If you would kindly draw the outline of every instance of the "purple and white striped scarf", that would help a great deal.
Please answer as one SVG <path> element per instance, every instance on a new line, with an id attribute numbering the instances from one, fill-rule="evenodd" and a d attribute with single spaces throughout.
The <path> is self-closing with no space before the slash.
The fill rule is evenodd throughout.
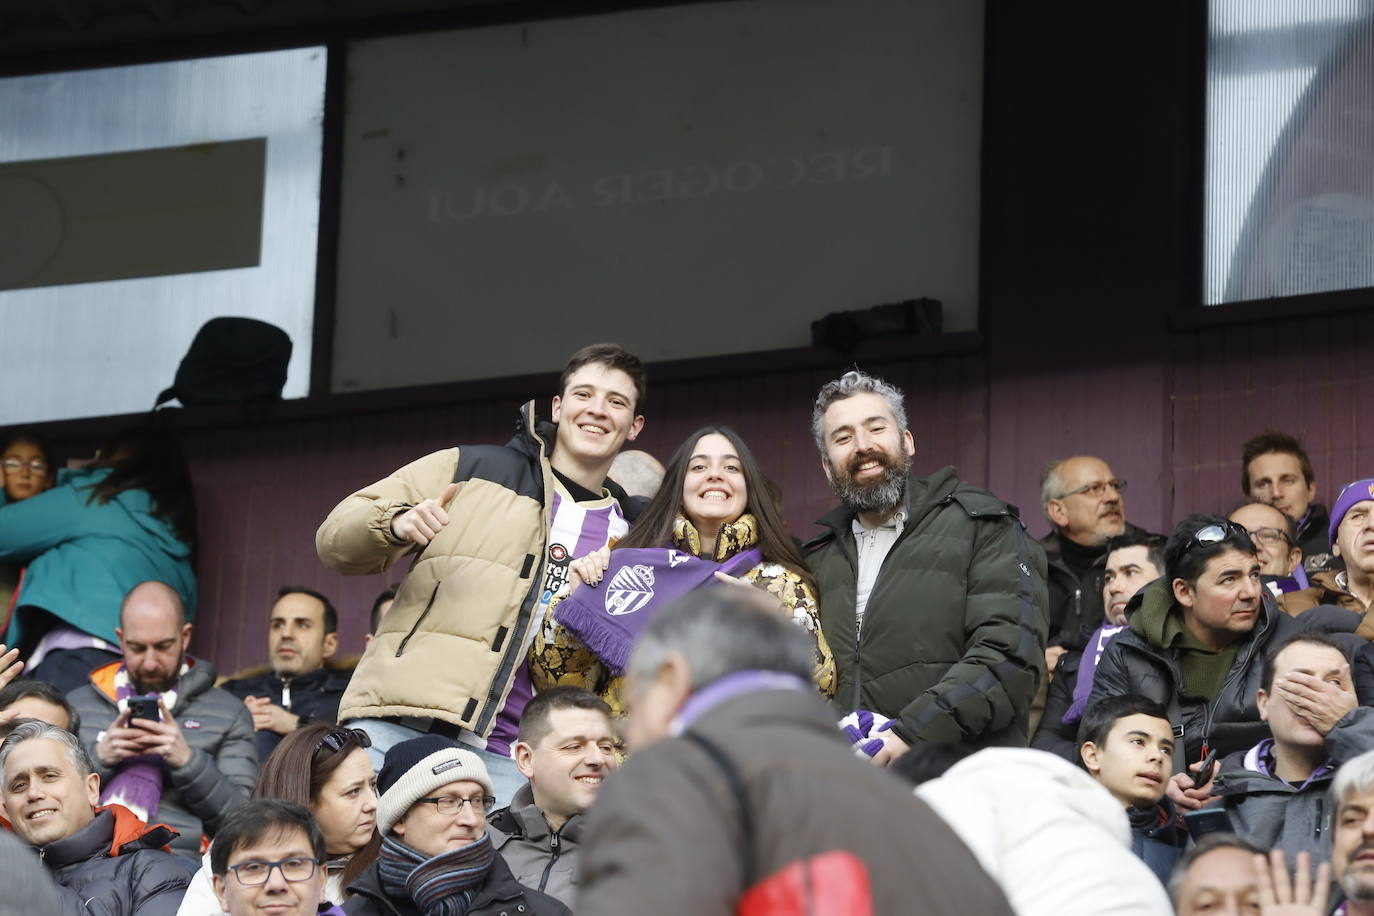
<path id="1" fill-rule="evenodd" d="M 583 585 L 555 607 L 553 619 L 580 639 L 616 677 L 623 675 L 630 651 L 635 641 L 660 608 L 698 587 L 713 584 L 716 571 L 737 576 L 759 564 L 762 558 L 757 547 L 742 551 L 724 562 L 703 559 L 675 548 L 627 548 L 611 551 L 609 566 L 598 585 Z"/>
<path id="2" fill-rule="evenodd" d="M 1095 631 L 1086 646 L 1080 663 L 1073 694 L 1073 702 L 1061 720 L 1064 725 L 1073 724 L 1082 718 L 1092 689 L 1095 670 L 1107 646 L 1113 637 L 1128 627 L 1124 625 L 1110 626 L 1104 624 Z"/>
<path id="3" fill-rule="evenodd" d="M 164 784 L 164 758 L 156 754 L 145 754 L 139 756 L 126 758 L 103 789 L 99 800 L 101 805 L 120 804 L 132 811 L 143 821 L 150 822 L 156 814 Z M 128 700 L 134 696 L 139 696 L 130 679 L 125 665 L 121 663 L 114 676 L 115 700 L 120 714 L 128 710 Z M 169 711 L 175 707 L 180 680 L 188 670 L 188 664 L 183 660 L 176 684 L 169 690 L 159 693 L 150 693 L 145 695 L 158 698 Z"/>

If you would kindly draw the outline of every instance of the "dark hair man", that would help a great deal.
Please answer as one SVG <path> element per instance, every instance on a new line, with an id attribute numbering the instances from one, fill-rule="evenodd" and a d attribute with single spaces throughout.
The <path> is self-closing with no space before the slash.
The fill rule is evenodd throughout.
<path id="1" fill-rule="evenodd" d="M 80 718 L 64 693 L 54 686 L 46 682 L 27 679 L 19 679 L 0 689 L 0 739 L 5 735 L 5 725 L 18 718 L 32 718 L 64 728 L 74 734 L 79 734 Z"/>
<path id="2" fill-rule="evenodd" d="M 174 916 L 190 879 L 190 872 L 162 849 L 176 834 L 164 825 L 149 826 L 119 805 L 97 807 L 101 781 L 76 736 L 62 728 L 35 720 L 26 720 L 18 724 L 0 746 L 0 781 L 4 812 L 16 836 L 41 852 L 33 867 L 43 868 L 56 883 L 66 912 L 86 913 L 86 902 L 98 897 L 102 913 L 136 916 Z"/>
<path id="3" fill-rule="evenodd" d="M 364 646 L 369 645 L 375 636 L 382 618 L 389 612 L 394 603 L 397 590 L 396 586 L 389 586 L 380 593 L 374 601 L 369 618 L 369 630 L 364 639 Z"/>
<path id="4" fill-rule="evenodd" d="M 489 825 L 497 849 L 519 882 L 542 891 L 574 908 L 585 814 L 599 794 L 604 781 L 618 766 L 609 705 L 584 687 L 560 686 L 538 693 L 525 708 L 514 750 L 515 763 L 529 782 L 516 793 L 509 807 L 493 812 Z"/>
<path id="5" fill-rule="evenodd" d="M 1166 544 L 1164 576 L 1144 588 L 1128 628 L 1112 639 L 1096 669 L 1089 705 L 1112 695 L 1141 694 L 1165 707 L 1180 739 L 1174 765 L 1180 780 L 1185 762 L 1200 762 L 1211 748 L 1225 754 L 1251 747 L 1267 734 L 1256 703 L 1265 649 L 1302 626 L 1275 608 L 1272 598 L 1260 585 L 1259 565 L 1249 531 L 1219 516 L 1191 515 L 1177 526 Z M 1200 802 L 1170 794 L 1176 803 L 1190 809 L 1200 806 Z"/>
<path id="6" fill-rule="evenodd" d="M 343 911 L 335 905 L 325 909 L 326 851 L 324 839 L 309 810 L 300 804 L 274 799 L 253 799 L 234 809 L 227 817 L 210 851 L 210 867 L 214 892 L 224 912 L 232 916 L 258 916 L 266 912 L 274 916 L 342 916 Z"/>
<path id="7" fill-rule="evenodd" d="M 337 722 L 339 705 L 353 669 L 331 662 L 338 645 L 338 615 L 330 601 L 317 591 L 297 586 L 284 586 L 270 610 L 268 636 L 270 665 L 245 671 L 220 686 L 242 700 L 253 717 L 260 760 L 265 760 L 284 736 L 304 724 Z"/>
<path id="8" fill-rule="evenodd" d="M 867 888 L 873 913 L 912 912 L 913 888 L 918 888 L 922 914 L 1010 914 L 1006 898 L 947 824 L 898 781 L 856 761 L 812 683 L 812 640 L 777 612 L 775 600 L 753 589 L 699 589 L 656 614 L 638 640 L 627 668 L 628 729 L 633 761 L 605 785 L 588 818 L 579 899 L 599 915 L 690 912 L 699 916 L 732 915 L 746 890 L 792 863 L 832 859 L 840 876 L 815 884 L 810 912 L 858 912 L 826 902 L 825 894 Z"/>
<path id="9" fill-rule="evenodd" d="M 1374 748 L 1374 709 L 1358 706 L 1345 647 L 1322 634 L 1299 634 L 1278 645 L 1266 658 L 1257 699 L 1259 710 L 1272 735 L 1249 749 L 1224 758 L 1210 791 L 1221 798 L 1236 833 L 1266 849 L 1279 849 L 1292 856 L 1306 850 L 1316 862 L 1326 861 L 1329 855 L 1327 836 L 1327 792 L 1340 764 Z"/>
<path id="10" fill-rule="evenodd" d="M 1050 625 L 1046 658 L 1048 671 L 1053 672 L 1059 656 L 1066 650 L 1082 650 L 1089 633 L 1101 623 L 1102 565 L 1108 540 L 1127 534 L 1142 535 L 1146 532 L 1126 522 L 1124 495 L 1127 482 L 1117 477 L 1105 461 L 1091 455 L 1048 461 L 1041 474 L 1042 508 L 1053 529 L 1041 541 L 1047 558 Z"/>
<path id="11" fill-rule="evenodd" d="M 164 583 L 146 582 L 132 588 L 122 603 L 118 634 L 124 660 L 102 666 L 90 673 L 90 683 L 71 693 L 69 699 L 82 718 L 80 739 L 88 750 L 103 784 L 102 802 L 123 804 L 143 820 L 162 820 L 178 832 L 171 851 L 199 862 L 202 835 L 212 837 L 226 812 L 246 799 L 256 780 L 258 760 L 250 713 L 234 695 L 213 686 L 216 674 L 210 665 L 185 653 L 192 634 L 176 592 Z M 154 719 L 133 715 L 144 704 L 156 708 Z"/>
<path id="12" fill-rule="evenodd" d="M 1334 605 L 1365 615 L 1374 603 L 1374 477 L 1351 482 L 1341 490 L 1331 513 L 1328 536 L 1333 555 L 1345 565 L 1343 569 L 1318 571 L 1311 574 L 1310 588 L 1285 594 L 1280 603 L 1288 614 L 1297 614 L 1316 605 Z M 1367 639 L 1374 639 L 1374 621 L 1361 627 L 1360 634 Z"/>
<path id="13" fill-rule="evenodd" d="M 915 449 L 899 388 L 861 372 L 852 371 L 822 387 L 814 404 L 812 428 L 823 469 L 843 504 L 819 521 L 826 531 L 807 545 L 809 562 L 820 587 L 821 623 L 840 675 L 834 701 L 845 712 L 871 710 L 893 720 L 872 760 L 885 766 L 917 741 L 1025 746 L 1029 738 L 1029 708 L 1044 674 L 1046 611 L 1045 558 L 1038 544 L 1029 538 L 1013 506 L 960 480 L 951 466 L 923 479 L 909 474 Z"/>
<path id="14" fill-rule="evenodd" d="M 622 444 L 636 437 L 643 425 L 644 371 L 639 359 L 613 343 L 580 349 L 568 362 L 551 405 L 553 425 L 537 423 L 533 400 L 522 408 L 516 436 L 505 446 L 465 446 L 431 453 L 341 501 L 317 532 L 317 552 L 328 567 L 349 575 L 381 573 L 408 554 L 419 554 L 372 642 L 368 646 L 341 703 L 340 719 L 371 733 L 375 758 L 396 742 L 424 733 L 442 734 L 476 750 L 492 772 L 498 798 L 505 804 L 524 781 L 509 755 L 522 710 L 534 692 L 524 658 L 554 594 L 567 585 L 570 559 L 606 545 L 627 531 L 629 520 L 618 501 L 625 493 L 605 477 Z"/>
<path id="15" fill-rule="evenodd" d="M 367 916 L 393 916 L 412 913 L 493 916 L 518 913 L 527 916 L 570 916 L 570 910 L 555 899 L 516 881 L 486 829 L 486 815 L 494 807 L 493 784 L 480 757 L 435 734 L 393 744 L 378 775 L 379 799 L 376 828 L 383 838 L 378 858 L 347 889 L 354 895 L 344 907 L 346 913 Z"/>
<path id="16" fill-rule="evenodd" d="M 1062 654 L 1049 687 L 1044 712 L 1032 742 L 1033 747 L 1055 753 L 1074 763 L 1079 763 L 1079 723 L 1087 707 L 1097 666 L 1109 642 L 1127 626 L 1127 609 L 1132 598 L 1146 585 L 1160 576 L 1164 567 L 1163 551 L 1165 539 L 1159 535 L 1128 532 L 1109 540 L 1102 573 L 1104 618 L 1089 638 L 1084 651 L 1070 650 Z"/>
<path id="17" fill-rule="evenodd" d="M 1296 528 L 1295 544 L 1302 550 L 1305 570 L 1310 573 L 1326 569 L 1340 569 L 1340 562 L 1329 550 L 1327 509 L 1316 500 L 1316 481 L 1311 461 L 1297 438 L 1277 430 L 1267 430 L 1245 442 L 1242 452 L 1242 489 L 1247 499 L 1273 505 L 1294 521 Z"/>
<path id="18" fill-rule="evenodd" d="M 1165 794 L 1172 773 L 1175 742 L 1167 712 L 1157 703 L 1135 694 L 1107 698 L 1088 708 L 1081 721 L 1079 754 L 1082 765 L 1126 810 L 1132 833 L 1132 850 L 1165 884 L 1186 842 L 1186 835 L 1176 822 L 1174 807 Z"/>

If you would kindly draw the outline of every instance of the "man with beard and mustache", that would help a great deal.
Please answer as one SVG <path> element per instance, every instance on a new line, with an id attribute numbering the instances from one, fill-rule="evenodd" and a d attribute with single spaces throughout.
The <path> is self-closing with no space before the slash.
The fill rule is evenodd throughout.
<path id="1" fill-rule="evenodd" d="M 1126 523 L 1124 501 L 1125 481 L 1115 476 L 1109 465 L 1100 458 L 1085 455 L 1049 461 L 1041 474 L 1041 493 L 1043 510 L 1054 529 L 1040 541 L 1047 556 L 1050 627 L 1046 656 L 1047 668 L 1053 675 L 1058 658 L 1067 650 L 1081 650 L 1089 633 L 1102 621 L 1103 564 L 1108 540 L 1126 533 L 1139 536 L 1147 533 Z"/>
<path id="2" fill-rule="evenodd" d="M 821 588 L 821 625 L 834 653 L 839 679 L 834 701 L 846 711 L 872 711 L 892 720 L 862 745 L 878 765 L 887 765 L 915 742 L 1024 746 L 1028 740 L 1028 711 L 1044 674 L 1046 627 L 1046 560 L 1040 545 L 1028 536 L 1015 508 L 990 493 L 959 480 L 952 466 L 921 479 L 910 475 L 914 446 L 899 388 L 864 373 L 854 370 L 820 388 L 813 410 L 813 431 L 825 473 L 843 504 L 818 522 L 828 530 L 808 544 L 810 565 Z"/>
<path id="3" fill-rule="evenodd" d="M 92 670 L 89 683 L 68 696 L 81 719 L 80 739 L 89 752 L 102 786 L 100 804 L 120 803 L 148 823 L 165 823 L 179 833 L 170 850 L 199 864 L 202 836 L 212 837 L 227 811 L 246 800 L 256 780 L 258 759 L 252 717 L 239 698 L 213 686 L 216 676 L 210 664 L 186 655 L 192 631 L 175 590 L 160 582 L 144 582 L 132 588 L 122 603 L 117 633 L 124 658 Z M 131 715 L 131 701 L 136 699 L 155 704 L 158 715 L 152 719 Z"/>

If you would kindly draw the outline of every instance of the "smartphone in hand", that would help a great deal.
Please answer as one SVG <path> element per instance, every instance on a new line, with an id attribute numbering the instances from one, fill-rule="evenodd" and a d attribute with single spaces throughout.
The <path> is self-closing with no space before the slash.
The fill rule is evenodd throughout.
<path id="1" fill-rule="evenodd" d="M 136 696 L 130 698 L 128 702 L 129 716 L 130 722 L 134 719 L 141 719 L 153 722 L 161 722 L 161 716 L 158 699 L 152 696 Z"/>

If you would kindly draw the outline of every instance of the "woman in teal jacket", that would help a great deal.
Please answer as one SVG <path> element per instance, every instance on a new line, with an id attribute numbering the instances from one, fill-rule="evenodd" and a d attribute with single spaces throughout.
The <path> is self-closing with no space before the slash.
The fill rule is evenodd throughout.
<path id="1" fill-rule="evenodd" d="M 176 441 L 166 431 L 142 429 L 116 434 L 89 467 L 70 472 L 57 486 L 29 498 L 0 506 L 0 560 L 26 564 L 3 642 L 24 647 L 24 658 L 38 657 L 34 676 L 68 690 L 84 684 L 86 672 L 118 650 L 116 631 L 122 597 L 139 582 L 154 580 L 166 583 L 180 594 L 189 618 L 195 613 L 196 591 L 194 572 L 195 512 L 189 469 Z"/>

